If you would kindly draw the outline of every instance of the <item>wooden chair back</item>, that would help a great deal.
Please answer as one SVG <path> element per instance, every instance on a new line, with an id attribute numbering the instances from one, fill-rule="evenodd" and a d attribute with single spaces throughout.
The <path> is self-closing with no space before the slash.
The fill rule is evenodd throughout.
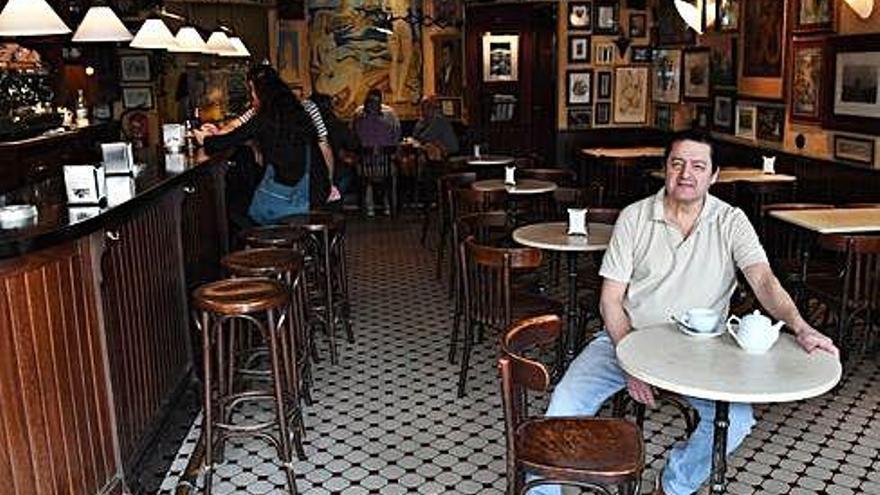
<path id="1" fill-rule="evenodd" d="M 521 177 L 549 181 L 554 183 L 558 186 L 572 186 L 577 180 L 576 174 L 573 170 L 558 168 L 530 168 L 516 171 Z"/>
<path id="2" fill-rule="evenodd" d="M 822 203 L 775 203 L 762 206 L 761 220 L 759 228 L 762 243 L 772 264 L 795 266 L 800 265 L 801 248 L 806 241 L 805 236 L 809 234 L 797 227 L 774 218 L 769 213 L 776 211 L 818 209 L 834 209 L 834 205 Z"/>
<path id="3" fill-rule="evenodd" d="M 360 162 L 358 168 L 358 172 L 361 177 L 368 178 L 388 178 L 397 175 L 397 165 L 396 161 L 397 153 L 397 146 L 386 146 L 382 147 L 365 147 L 360 150 Z"/>
<path id="4" fill-rule="evenodd" d="M 478 179 L 475 172 L 456 172 L 445 174 L 438 178 L 437 183 L 437 191 L 438 217 L 447 226 L 451 225 L 452 217 L 450 213 L 451 190 L 468 187 Z"/>
<path id="5" fill-rule="evenodd" d="M 819 247 L 837 254 L 841 261 L 839 275 L 841 304 L 843 308 L 876 308 L 880 291 L 880 235 L 849 235 L 828 234 L 819 236 L 818 243 Z"/>
<path id="6" fill-rule="evenodd" d="M 503 210 L 506 204 L 507 196 L 506 190 L 478 191 L 469 187 L 464 187 L 449 190 L 450 197 L 449 201 L 450 209 L 450 221 L 453 225 L 460 216 L 471 213 L 499 210 Z"/>

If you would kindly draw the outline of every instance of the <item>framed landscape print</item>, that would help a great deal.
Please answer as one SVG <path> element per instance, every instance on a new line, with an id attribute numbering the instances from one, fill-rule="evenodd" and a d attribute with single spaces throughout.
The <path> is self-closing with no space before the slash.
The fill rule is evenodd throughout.
<path id="1" fill-rule="evenodd" d="M 518 78 L 518 35 L 495 35 L 486 33 L 482 38 L 483 44 L 483 80 L 487 82 L 504 81 L 516 81 Z"/>
<path id="2" fill-rule="evenodd" d="M 591 55 L 590 42 L 590 36 L 582 35 L 573 35 L 569 37 L 568 63 L 572 64 L 583 63 L 589 63 Z"/>
<path id="3" fill-rule="evenodd" d="M 834 0 L 795 0 L 794 5 L 794 19 L 793 32 L 805 32 L 832 31 Z"/>
<path id="4" fill-rule="evenodd" d="M 596 86 L 596 99 L 608 100 L 612 97 L 613 83 L 612 76 L 612 72 L 608 71 L 596 71 L 596 77 L 597 81 Z"/>
<path id="5" fill-rule="evenodd" d="M 606 125 L 610 124 L 611 114 L 611 102 L 597 102 L 595 106 L 595 125 Z"/>
<path id="6" fill-rule="evenodd" d="M 593 24 L 593 34 L 617 34 L 619 30 L 620 19 L 619 21 L 620 9 L 618 0 L 595 0 L 593 4 L 594 17 Z"/>
<path id="7" fill-rule="evenodd" d="M 624 124 L 642 124 L 647 123 L 648 82 L 648 67 L 616 67 L 615 71 L 614 98 L 613 104 L 614 112 L 613 119 L 615 123 Z"/>
<path id="8" fill-rule="evenodd" d="M 682 54 L 681 50 L 660 49 L 653 52 L 652 80 L 653 94 L 653 100 L 657 102 L 668 103 L 677 103 L 680 101 L 681 87 L 681 60 Z"/>
<path id="9" fill-rule="evenodd" d="M 785 112 L 784 105 L 767 105 L 757 104 L 756 121 L 756 135 L 757 139 L 762 140 L 782 143 L 784 137 L 785 119 Z"/>
<path id="10" fill-rule="evenodd" d="M 587 105 L 592 103 L 592 70 L 571 70 L 566 73 L 567 90 L 566 93 L 566 101 L 567 105 Z"/>
<path id="11" fill-rule="evenodd" d="M 568 29 L 571 31 L 575 30 L 582 31 L 590 31 L 592 28 L 592 3 L 588 1 L 574 1 L 569 2 L 568 11 Z"/>
<path id="12" fill-rule="evenodd" d="M 592 107 L 589 106 L 585 107 L 576 107 L 567 109 L 567 125 L 569 130 L 587 129 L 592 127 L 592 117 L 593 111 Z"/>
<path id="13" fill-rule="evenodd" d="M 735 135 L 741 138 L 753 140 L 756 138 L 757 109 L 755 105 L 743 102 L 738 102 L 736 108 L 736 112 Z"/>
<path id="14" fill-rule="evenodd" d="M 630 38 L 641 38 L 647 36 L 647 15 L 643 13 L 630 13 L 628 23 L 628 33 Z"/>
<path id="15" fill-rule="evenodd" d="M 718 131 L 729 133 L 733 130 L 735 106 L 735 98 L 733 94 L 716 94 L 713 101 L 712 128 Z"/>
<path id="16" fill-rule="evenodd" d="M 652 48 L 649 46 L 632 46 L 630 50 L 630 62 L 634 64 L 646 64 L 651 63 L 652 59 Z"/>
<path id="17" fill-rule="evenodd" d="M 833 139 L 834 147 L 834 151 L 833 155 L 835 159 L 845 160 L 862 164 L 874 165 L 875 152 L 875 139 L 867 139 L 835 134 Z"/>
<path id="18" fill-rule="evenodd" d="M 823 72 L 825 38 L 811 39 L 801 39 L 795 38 L 792 43 L 791 65 L 789 87 L 789 114 L 792 121 L 807 122 L 819 122 L 822 117 L 822 107 L 824 100 L 824 87 Z"/>
<path id="19" fill-rule="evenodd" d="M 684 98 L 687 100 L 705 101 L 709 99 L 710 93 L 710 51 L 704 47 L 685 50 L 683 54 L 684 66 Z"/>
<path id="20" fill-rule="evenodd" d="M 738 37 L 734 36 L 707 36 L 702 39 L 703 44 L 709 48 L 710 52 L 710 70 L 711 76 L 710 81 L 712 86 L 716 88 L 736 89 L 737 83 L 737 55 Z"/>
<path id="21" fill-rule="evenodd" d="M 738 31 L 740 22 L 739 23 L 741 8 L 741 0 L 717 0 L 716 5 L 716 25 L 717 29 L 723 32 L 728 31 Z"/>
<path id="22" fill-rule="evenodd" d="M 830 37 L 827 45 L 828 69 L 826 76 L 826 112 L 824 122 L 826 127 L 862 133 L 880 134 L 880 66 L 880 35 L 870 35 Z"/>
<path id="23" fill-rule="evenodd" d="M 121 82 L 149 82 L 151 78 L 149 55 L 145 54 L 128 54 L 120 56 Z"/>
<path id="24" fill-rule="evenodd" d="M 153 109 L 153 97 L 151 87 L 122 87 L 122 93 L 123 107 L 126 109 Z"/>
<path id="25" fill-rule="evenodd" d="M 742 66 L 744 77 L 767 77 L 776 78 L 782 75 L 784 19 L 784 2 L 777 0 L 749 0 L 745 5 L 745 12 L 743 34 L 744 57 Z"/>

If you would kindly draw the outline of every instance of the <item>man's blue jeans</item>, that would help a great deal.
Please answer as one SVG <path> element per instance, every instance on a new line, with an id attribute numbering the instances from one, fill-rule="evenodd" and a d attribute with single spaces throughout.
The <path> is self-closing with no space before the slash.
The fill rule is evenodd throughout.
<path id="1" fill-rule="evenodd" d="M 614 343 L 606 332 L 600 332 L 570 365 L 564 376 L 553 392 L 547 416 L 595 415 L 605 401 L 626 386 L 625 375 L 617 361 Z M 690 397 L 685 397 L 698 412 L 700 417 L 699 424 L 689 439 L 674 446 L 663 471 L 662 486 L 667 495 L 687 495 L 695 493 L 710 475 L 714 427 L 714 402 Z M 748 434 L 755 422 L 750 404 L 731 403 L 729 413 L 730 425 L 728 431 L 728 454 L 738 447 Z M 545 486 L 530 490 L 529 495 L 558 495 L 562 491 L 556 486 Z"/>

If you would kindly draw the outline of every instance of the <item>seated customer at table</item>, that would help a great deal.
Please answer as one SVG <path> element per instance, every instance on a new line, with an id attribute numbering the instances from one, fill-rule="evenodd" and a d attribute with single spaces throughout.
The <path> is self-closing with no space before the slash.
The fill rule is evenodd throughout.
<path id="1" fill-rule="evenodd" d="M 676 137 L 666 150 L 666 186 L 653 196 L 634 203 L 623 210 L 617 222 L 600 270 L 604 280 L 600 298 L 600 308 L 605 330 L 599 333 L 572 363 L 555 389 L 547 412 L 548 416 L 593 415 L 610 396 L 626 387 L 633 400 L 654 407 L 653 387 L 623 372 L 616 359 L 615 346 L 631 331 L 668 322 L 668 311 L 678 314 L 695 307 L 712 308 L 725 316 L 736 284 L 736 269 L 741 270 L 759 301 L 773 317 L 783 320 L 795 334 L 798 342 L 808 353 L 817 350 L 838 354 L 834 344 L 805 321 L 772 272 L 756 233 L 743 211 L 708 194 L 709 187 L 717 179 L 718 169 L 713 161 L 711 145 L 702 136 L 687 134 Z M 710 474 L 713 433 L 714 405 L 711 401 L 686 397 L 699 414 L 700 422 L 688 441 L 674 446 L 662 474 L 661 485 L 656 493 L 684 495 L 696 492 Z M 728 454 L 741 444 L 754 424 L 751 405 L 732 402 L 729 409 Z M 531 490 L 532 494 L 560 493 L 557 486 Z"/>
<path id="2" fill-rule="evenodd" d="M 395 129 L 392 123 L 390 123 L 382 113 L 381 93 L 372 91 L 367 96 L 363 108 L 363 113 L 356 115 L 353 121 L 353 128 L 360 142 L 363 147 L 376 147 L 395 146 L 399 143 L 400 135 L 399 128 Z"/>
<path id="3" fill-rule="evenodd" d="M 378 101 L 381 115 L 383 119 L 393 130 L 398 139 L 401 135 L 401 126 L 400 121 L 394 109 L 390 106 L 383 103 L 383 95 L 380 89 L 374 89 L 369 90 L 365 98 L 365 103 L 358 106 L 355 110 L 352 117 L 352 121 L 356 121 L 364 115 L 367 101 Z"/>
<path id="4" fill-rule="evenodd" d="M 440 110 L 436 98 L 428 96 L 421 101 L 421 118 L 415 124 L 412 137 L 423 145 L 428 156 L 432 161 L 439 161 L 449 155 L 459 153 L 459 142 L 452 125 Z"/>

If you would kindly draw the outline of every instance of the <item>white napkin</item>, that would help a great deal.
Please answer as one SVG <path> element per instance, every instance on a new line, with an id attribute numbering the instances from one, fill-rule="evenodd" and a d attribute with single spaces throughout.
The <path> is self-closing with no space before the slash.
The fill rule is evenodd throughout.
<path id="1" fill-rule="evenodd" d="M 515 176 L 516 168 L 515 166 L 506 166 L 505 169 L 505 179 L 504 181 L 505 185 L 515 186 L 516 184 Z"/>
<path id="2" fill-rule="evenodd" d="M 587 236 L 587 226 L 586 217 L 588 209 L 584 208 L 568 208 L 568 224 L 567 231 L 568 235 L 576 235 Z"/>
<path id="3" fill-rule="evenodd" d="M 481 156 L 481 154 L 480 145 L 474 145 L 473 150 L 473 154 L 475 158 L 479 159 Z"/>
<path id="4" fill-rule="evenodd" d="M 766 174 L 775 174 L 775 166 L 776 156 L 762 156 L 763 162 L 763 172 Z"/>

